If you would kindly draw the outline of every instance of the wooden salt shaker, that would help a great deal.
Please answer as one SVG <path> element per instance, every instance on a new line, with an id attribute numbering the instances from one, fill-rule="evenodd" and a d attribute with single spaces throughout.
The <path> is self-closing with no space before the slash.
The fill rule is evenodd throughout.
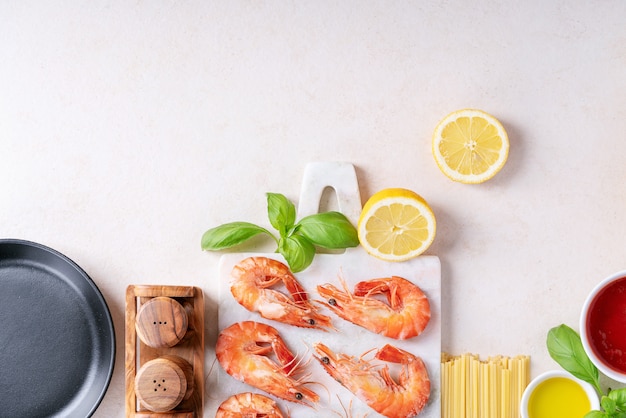
<path id="1" fill-rule="evenodd" d="M 140 309 L 137 315 L 136 322 L 136 330 L 137 334 L 143 343 L 153 348 L 160 348 L 173 347 L 181 341 L 187 332 L 188 324 L 188 317 L 186 312 L 182 305 L 174 299 L 169 297 L 155 297 L 144 304 Z"/>

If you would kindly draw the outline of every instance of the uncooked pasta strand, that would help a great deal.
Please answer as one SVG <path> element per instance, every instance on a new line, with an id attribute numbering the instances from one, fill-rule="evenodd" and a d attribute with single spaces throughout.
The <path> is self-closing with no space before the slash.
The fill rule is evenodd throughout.
<path id="1" fill-rule="evenodd" d="M 530 372 L 530 356 L 520 355 L 511 358 L 500 355 L 489 357 L 484 361 L 480 360 L 479 356 L 471 354 L 464 354 L 460 356 L 452 356 L 442 353 L 441 368 L 441 418 L 520 418 L 519 403 L 525 389 L 529 382 Z"/>

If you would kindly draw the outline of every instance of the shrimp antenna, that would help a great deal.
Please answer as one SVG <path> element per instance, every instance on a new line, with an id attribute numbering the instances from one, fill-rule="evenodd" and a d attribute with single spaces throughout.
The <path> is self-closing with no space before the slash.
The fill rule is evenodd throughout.
<path id="1" fill-rule="evenodd" d="M 359 361 L 363 360 L 365 356 L 371 353 L 377 349 L 375 347 L 366 351 L 359 356 Z"/>
<path id="2" fill-rule="evenodd" d="M 344 405 L 339 395 L 336 395 L 337 398 L 341 407 L 342 408 L 346 418 L 350 418 L 350 413 L 352 406 L 352 400 L 351 398 L 347 409 L 345 405 Z M 343 417 L 343 416 L 340 412 L 334 411 L 338 416 Z"/>
<path id="3" fill-rule="evenodd" d="M 344 291 L 348 296 L 351 301 L 355 300 L 354 299 L 353 295 L 348 286 L 346 281 L 342 275 L 339 275 L 339 278 L 338 278 Z"/>
<path id="4" fill-rule="evenodd" d="M 330 392 L 330 391 L 326 385 L 320 382 L 312 381 L 305 381 L 307 382 L 302 382 L 302 384 L 311 385 L 317 385 L 322 387 L 326 392 L 328 396 L 329 401 L 330 400 L 332 396 Z"/>
<path id="5" fill-rule="evenodd" d="M 295 375 L 302 364 L 303 360 L 303 356 L 299 358 L 296 354 L 290 361 L 285 364 L 281 365 L 280 369 L 282 373 L 283 372 L 288 376 L 290 376 Z"/>
<path id="6" fill-rule="evenodd" d="M 368 290 L 368 292 L 362 297 L 364 298 L 363 300 L 364 304 L 368 298 L 373 298 L 372 294 L 373 295 L 379 293 L 379 289 L 380 289 L 386 285 L 382 284 L 379 284 Z M 389 297 L 387 297 L 387 300 L 389 300 Z"/>
<path id="7" fill-rule="evenodd" d="M 211 393 L 208 390 L 209 386 L 207 383 L 213 372 L 214 367 L 217 362 L 217 358 L 215 357 L 211 363 L 208 373 L 206 374 L 205 381 L 205 396 L 206 396 L 211 399 L 216 399 L 211 397 Z"/>
<path id="8" fill-rule="evenodd" d="M 371 348 L 360 355 L 357 360 L 359 364 L 359 368 L 364 372 L 375 371 L 378 369 L 384 368 L 387 365 L 379 363 L 374 363 L 373 358 L 368 360 L 365 357 L 378 349 L 374 348 Z"/>
<path id="9" fill-rule="evenodd" d="M 296 295 L 299 296 L 304 296 L 304 301 L 299 302 L 295 302 L 293 303 L 300 304 L 305 303 L 307 302 L 309 298 L 309 294 L 307 291 L 303 290 L 302 291 L 298 291 L 294 292 L 291 293 L 292 296 Z"/>
<path id="10" fill-rule="evenodd" d="M 333 413 L 342 418 L 345 416 L 346 418 L 350 418 L 352 417 L 352 413 L 351 413 L 353 401 L 354 399 L 351 398 L 348 404 L 347 409 L 346 407 L 339 396 L 340 395 L 336 395 L 340 405 L 343 410 L 343 415 L 341 412 L 337 411 L 332 411 Z M 365 413 L 362 417 L 362 418 L 366 418 L 368 415 L 368 413 Z"/>

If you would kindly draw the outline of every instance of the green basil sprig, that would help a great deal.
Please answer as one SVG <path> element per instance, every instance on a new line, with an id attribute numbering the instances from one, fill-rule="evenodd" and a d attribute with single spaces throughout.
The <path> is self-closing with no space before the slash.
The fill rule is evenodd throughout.
<path id="1" fill-rule="evenodd" d="M 615 389 L 606 394 L 601 390 L 599 382 L 599 374 L 598 370 L 588 357 L 582 345 L 580 337 L 576 331 L 564 324 L 562 324 L 549 330 L 547 338 L 547 346 L 550 356 L 562 367 L 567 371 L 576 377 L 591 384 L 601 397 L 601 406 L 603 411 L 595 410 L 588 412 L 583 418 L 626 418 L 626 388 Z"/>
<path id="2" fill-rule="evenodd" d="M 601 400 L 601 407 L 603 411 L 596 410 L 588 412 L 583 418 L 626 418 L 626 388 L 621 388 L 610 391 L 607 395 L 602 395 Z"/>
<path id="3" fill-rule="evenodd" d="M 553 328 L 548 332 L 547 341 L 547 346 L 550 356 L 567 371 L 576 377 L 584 381 L 589 383 L 601 394 L 602 392 L 599 385 L 599 372 L 595 365 L 591 362 L 583 348 L 580 337 L 576 331 L 564 324 Z"/>
<path id="4" fill-rule="evenodd" d="M 209 229 L 202 235 L 201 246 L 203 250 L 216 251 L 227 249 L 238 245 L 259 234 L 264 234 L 273 238 L 277 245 L 277 252 L 282 254 L 293 272 L 298 272 L 307 268 L 312 262 L 318 247 L 329 249 L 343 249 L 360 245 L 356 229 L 344 215 L 334 211 L 315 214 L 307 216 L 296 222 L 296 208 L 284 195 L 276 193 L 267 193 L 267 207 L 270 224 L 278 231 L 278 238 L 266 229 L 248 222 L 232 222 Z"/>

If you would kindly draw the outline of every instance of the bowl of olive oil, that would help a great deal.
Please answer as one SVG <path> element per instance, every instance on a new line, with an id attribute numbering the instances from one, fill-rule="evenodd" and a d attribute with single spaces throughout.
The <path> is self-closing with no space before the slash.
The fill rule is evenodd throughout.
<path id="1" fill-rule="evenodd" d="M 601 408 L 598 396 L 592 385 L 577 378 L 565 371 L 556 370 L 543 373 L 532 380 L 525 390 L 521 400 L 521 408 L 522 418 L 583 418 L 589 411 Z"/>

